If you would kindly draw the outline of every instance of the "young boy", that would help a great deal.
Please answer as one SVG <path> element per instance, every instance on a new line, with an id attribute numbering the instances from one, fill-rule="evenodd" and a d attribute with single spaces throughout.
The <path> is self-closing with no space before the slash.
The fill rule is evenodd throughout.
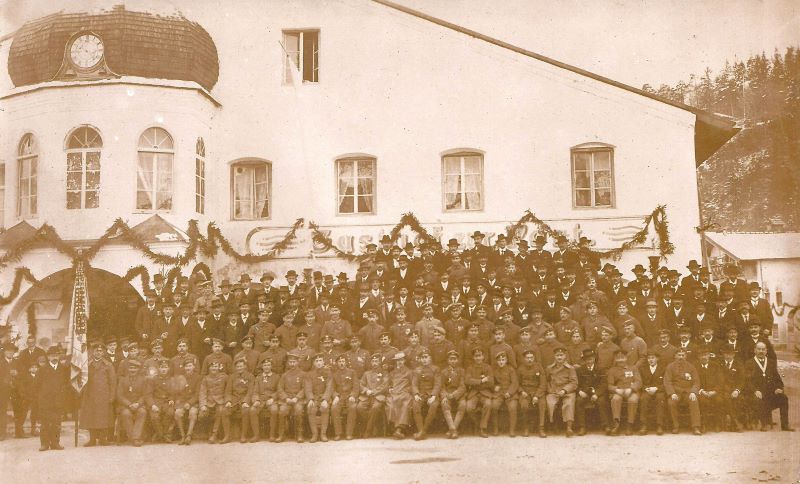
<path id="1" fill-rule="evenodd" d="M 414 435 L 414 440 L 425 440 L 427 432 L 436 416 L 439 405 L 438 397 L 441 390 L 441 378 L 438 368 L 432 364 L 432 359 L 430 353 L 426 351 L 422 351 L 418 356 L 419 366 L 414 370 L 412 378 L 412 391 L 414 398 L 412 405 L 415 423 L 417 431 Z M 427 413 L 423 414 L 423 407 L 427 407 Z"/>
<path id="2" fill-rule="evenodd" d="M 508 355 L 505 351 L 501 351 L 496 354 L 495 359 L 496 363 L 493 371 L 495 383 L 491 406 L 494 414 L 493 423 L 493 433 L 496 437 L 499 433 L 498 427 L 499 425 L 499 411 L 504 402 L 508 411 L 509 421 L 509 436 L 513 438 L 515 435 L 517 419 L 517 401 L 518 381 L 516 371 L 508 363 Z"/>
<path id="3" fill-rule="evenodd" d="M 333 373 L 333 398 L 331 406 L 335 435 L 333 440 L 337 441 L 341 439 L 342 435 L 342 410 L 346 410 L 346 419 L 345 436 L 346 440 L 352 440 L 356 422 L 358 396 L 360 392 L 358 376 L 354 370 L 348 367 L 348 359 L 346 354 L 340 354 L 336 359 L 336 367 Z"/>

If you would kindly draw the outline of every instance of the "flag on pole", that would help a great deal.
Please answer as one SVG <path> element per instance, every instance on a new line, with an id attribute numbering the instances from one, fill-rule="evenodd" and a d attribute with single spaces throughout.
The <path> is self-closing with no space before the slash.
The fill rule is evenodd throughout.
<path id="1" fill-rule="evenodd" d="M 74 389 L 79 393 L 88 380 L 88 356 L 86 336 L 87 332 L 87 323 L 89 315 L 89 301 L 83 261 L 78 261 L 75 266 L 75 275 L 69 323 L 69 328 L 71 352 L 71 382 Z"/>

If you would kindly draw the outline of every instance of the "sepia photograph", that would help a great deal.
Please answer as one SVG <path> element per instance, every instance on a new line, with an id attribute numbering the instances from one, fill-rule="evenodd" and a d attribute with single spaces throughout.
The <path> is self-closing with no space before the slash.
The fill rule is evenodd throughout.
<path id="1" fill-rule="evenodd" d="M 0 483 L 206 483 L 689 482 L 715 483 L 800 482 L 800 304 L 800 2 L 792 0 L 0 0 Z"/>

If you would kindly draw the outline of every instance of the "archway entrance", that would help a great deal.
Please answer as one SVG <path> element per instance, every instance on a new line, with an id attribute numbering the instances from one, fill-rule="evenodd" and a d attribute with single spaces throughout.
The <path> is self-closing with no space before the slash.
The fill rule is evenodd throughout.
<path id="1" fill-rule="evenodd" d="M 37 338 L 41 346 L 47 346 L 58 343 L 65 344 L 69 337 L 69 320 L 74 278 L 73 269 L 69 268 L 55 273 L 45 278 L 36 286 L 29 289 L 19 299 L 10 315 L 10 320 L 17 324 L 22 334 L 27 334 L 29 325 L 35 323 Z M 86 271 L 89 300 L 89 318 L 87 331 L 90 339 L 96 337 L 103 338 L 110 335 L 119 337 L 132 334 L 137 308 L 143 303 L 140 295 L 131 285 L 119 276 L 100 269 L 92 268 Z"/>

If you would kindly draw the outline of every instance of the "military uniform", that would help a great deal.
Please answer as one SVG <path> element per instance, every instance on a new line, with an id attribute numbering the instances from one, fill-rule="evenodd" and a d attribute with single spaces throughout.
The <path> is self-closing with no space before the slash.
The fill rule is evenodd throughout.
<path id="1" fill-rule="evenodd" d="M 575 400 L 575 395 L 578 385 L 577 375 L 574 367 L 566 363 L 562 365 L 555 361 L 546 367 L 547 383 L 547 390 L 546 401 L 548 409 L 549 421 L 553 422 L 555 408 L 559 400 L 562 402 L 561 413 L 563 421 L 568 425 L 567 430 L 571 433 L 571 425 L 574 420 Z M 560 351 L 567 351 L 564 348 Z"/>
<path id="2" fill-rule="evenodd" d="M 281 441 L 284 431 L 285 419 L 279 419 L 279 391 L 280 375 L 273 371 L 266 373 L 262 373 L 255 378 L 250 402 L 249 415 L 252 432 L 251 442 L 258 441 L 260 432 L 259 415 L 266 414 L 269 418 L 269 438 L 270 442 L 276 442 L 281 435 Z"/>
<path id="3" fill-rule="evenodd" d="M 364 437 L 371 437 L 375 419 L 385 409 L 389 380 L 382 366 L 377 369 L 370 369 L 364 372 L 361 377 L 359 386 L 360 390 L 359 401 L 357 405 L 357 412 L 363 421 L 366 416 L 366 422 L 364 432 Z M 380 354 L 375 355 L 382 359 Z"/>
<path id="4" fill-rule="evenodd" d="M 692 394 L 696 395 L 699 391 L 699 375 L 694 365 L 683 359 L 677 359 L 666 367 L 664 378 L 664 385 L 669 399 L 668 404 L 672 420 L 673 429 L 673 433 L 677 433 L 679 428 L 678 413 L 678 404 L 682 401 L 687 401 L 690 410 L 691 422 L 692 428 L 699 430 L 700 424 L 700 414 L 699 403 L 697 399 L 691 400 L 688 395 Z"/>
<path id="5" fill-rule="evenodd" d="M 360 392 L 359 383 L 359 378 L 356 372 L 351 368 L 340 369 L 336 368 L 333 372 L 333 402 L 331 406 L 331 412 L 333 419 L 335 436 L 335 440 L 339 440 L 342 435 L 342 423 L 341 414 L 343 407 L 346 411 L 346 419 L 345 436 L 347 440 L 352 440 L 356 422 L 358 397 Z"/>
<path id="6" fill-rule="evenodd" d="M 405 366 L 401 366 L 392 370 L 389 375 L 387 398 L 387 403 L 389 419 L 396 427 L 406 427 L 409 423 L 409 415 L 413 398 L 412 391 L 412 370 Z M 402 352 L 395 354 L 395 360 Z"/>
<path id="7" fill-rule="evenodd" d="M 479 364 L 474 363 L 466 368 L 465 375 L 465 382 L 467 386 L 467 404 L 466 411 L 476 420 L 476 413 L 480 405 L 481 411 L 481 415 L 479 423 L 479 428 L 482 436 L 485 434 L 491 414 L 491 401 L 493 394 L 494 383 L 493 370 L 488 364 L 484 363 Z"/>
<path id="8" fill-rule="evenodd" d="M 210 443 L 217 443 L 217 436 L 222 418 L 222 409 L 226 403 L 225 396 L 225 391 L 227 383 L 227 375 L 221 371 L 209 373 L 202 378 L 199 390 L 199 403 L 201 412 L 200 417 L 202 418 L 207 417 L 212 410 L 214 414 L 213 426 L 209 440 Z M 207 359 L 213 356 L 213 352 Z"/>
<path id="9" fill-rule="evenodd" d="M 174 402 L 170 399 L 169 384 L 169 376 L 166 374 L 158 374 L 149 380 L 148 391 L 146 399 L 150 423 L 153 430 L 153 441 L 159 441 L 164 440 L 171 442 L 171 434 L 174 427 L 171 425 L 174 420 Z M 165 425 L 170 429 L 165 432 Z"/>
<path id="10" fill-rule="evenodd" d="M 529 412 L 535 405 L 538 409 L 538 427 L 540 431 L 544 429 L 546 410 L 545 395 L 547 387 L 547 379 L 546 374 L 537 361 L 532 365 L 528 365 L 522 358 L 522 363 L 518 366 L 517 372 L 519 387 L 518 400 L 522 419 L 523 433 L 526 437 L 530 431 L 529 420 Z M 523 354 L 528 352 L 533 350 L 526 350 Z"/>
<path id="11" fill-rule="evenodd" d="M 247 425 L 249 418 L 249 406 L 253 390 L 254 376 L 245 368 L 235 371 L 228 377 L 225 388 L 225 405 L 221 408 L 224 436 L 222 443 L 228 442 L 230 435 L 230 430 L 231 418 L 239 417 L 241 420 L 241 431 L 240 442 L 246 442 Z M 247 363 L 242 359 L 237 359 L 237 364 L 240 362 Z"/>
<path id="12" fill-rule="evenodd" d="M 431 364 L 427 365 L 420 365 L 413 371 L 411 389 L 414 396 L 412 406 L 417 433 L 414 438 L 424 438 L 438 411 L 439 406 L 439 402 L 438 398 L 441 390 L 441 377 L 436 366 Z M 423 407 L 427 407 L 427 413 L 423 414 Z"/>
<path id="13" fill-rule="evenodd" d="M 141 445 L 142 433 L 146 421 L 147 413 L 145 405 L 149 386 L 147 378 L 139 371 L 136 375 L 130 374 L 122 377 L 118 379 L 116 399 L 117 403 L 117 414 L 119 415 L 128 437 L 134 445 Z M 141 363 L 135 360 L 131 360 L 130 366 L 141 367 Z"/>
<path id="14" fill-rule="evenodd" d="M 464 369 L 458 366 L 453 366 L 447 365 L 441 372 L 441 391 L 440 395 L 442 412 L 449 429 L 449 433 L 448 437 L 453 438 L 457 437 L 457 432 L 466 410 L 466 401 L 465 397 L 466 393 L 465 374 Z M 458 353 L 454 351 L 450 351 L 449 356 L 455 355 L 458 358 Z M 452 415 L 455 408 L 455 416 Z"/>
<path id="15" fill-rule="evenodd" d="M 279 398 L 280 402 L 279 409 L 279 428 L 283 430 L 286 426 L 285 420 L 291 414 L 294 418 L 296 434 L 298 442 L 303 442 L 303 431 L 304 423 L 302 419 L 304 415 L 305 401 L 305 373 L 298 367 L 294 367 L 286 370 L 281 376 L 279 383 Z M 279 433 L 278 439 L 282 440 L 283 434 Z M 297 356 L 289 356 L 289 358 L 297 358 Z"/>
<path id="16" fill-rule="evenodd" d="M 305 374 L 305 392 L 308 410 L 308 420 L 312 434 L 310 442 L 315 442 L 319 437 L 323 442 L 327 440 L 327 430 L 329 422 L 330 403 L 332 396 L 332 380 L 331 371 L 325 368 L 318 368 L 314 367 Z"/>
<path id="17" fill-rule="evenodd" d="M 493 372 L 495 383 L 494 391 L 492 397 L 492 408 L 494 415 L 494 434 L 498 435 L 499 411 L 501 406 L 505 403 L 509 416 L 509 433 L 511 437 L 515 436 L 518 403 L 517 398 L 517 392 L 519 387 L 517 374 L 513 366 L 507 364 L 502 367 L 495 365 Z M 507 355 L 506 351 L 496 355 Z"/>
<path id="18" fill-rule="evenodd" d="M 639 392 L 642 386 L 642 380 L 638 370 L 633 365 L 627 364 L 622 365 L 616 365 L 609 369 L 607 373 L 608 388 L 610 397 L 612 416 L 615 423 L 613 432 L 618 429 L 620 418 L 621 420 L 622 405 L 623 401 L 627 402 L 627 411 L 628 433 L 632 433 L 632 427 L 636 419 L 639 399 Z M 619 394 L 618 390 L 624 392 Z"/>
<path id="19" fill-rule="evenodd" d="M 190 373 L 183 371 L 182 373 L 174 374 L 170 379 L 169 385 L 170 393 L 170 398 L 174 403 L 174 418 L 179 430 L 181 437 L 180 444 L 186 445 L 190 444 L 195 424 L 198 417 L 199 389 L 201 381 L 201 377 L 196 369 Z M 188 430 L 184 424 L 184 418 L 188 413 Z"/>

